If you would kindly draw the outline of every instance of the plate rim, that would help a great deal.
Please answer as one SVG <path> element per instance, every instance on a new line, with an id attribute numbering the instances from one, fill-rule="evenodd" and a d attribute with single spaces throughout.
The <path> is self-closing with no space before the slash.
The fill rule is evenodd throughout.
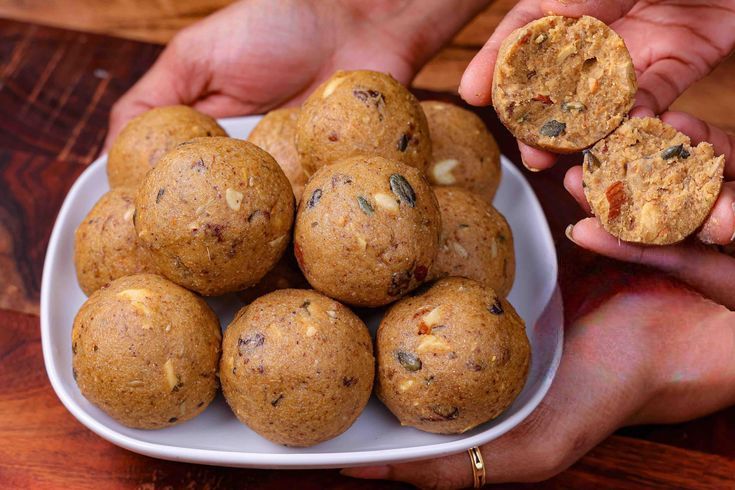
<path id="1" fill-rule="evenodd" d="M 137 453 L 157 458 L 175 461 L 241 467 L 302 469 L 307 468 L 336 468 L 389 462 L 396 463 L 442 456 L 463 451 L 474 446 L 479 446 L 500 437 L 518 425 L 534 411 L 545 397 L 557 373 L 563 352 L 564 320 L 561 293 L 558 283 L 558 260 L 547 218 L 533 189 L 518 168 L 505 156 L 501 155 L 502 172 L 512 173 L 531 189 L 531 206 L 544 217 L 544 228 L 540 234 L 547 249 L 553 250 L 553 268 L 554 286 L 551 291 L 545 291 L 547 298 L 543 314 L 550 308 L 558 308 L 562 326 L 558 329 L 555 350 L 550 366 L 536 392 L 519 411 L 493 428 L 466 438 L 441 443 L 399 448 L 317 453 L 263 453 L 217 449 L 203 449 L 148 442 L 120 433 L 99 422 L 72 399 L 54 367 L 54 354 L 50 339 L 50 312 L 51 292 L 48 285 L 51 279 L 51 264 L 57 262 L 58 244 L 62 232 L 60 224 L 69 213 L 74 201 L 88 179 L 104 165 L 106 155 L 101 155 L 85 169 L 70 188 L 56 217 L 45 256 L 41 287 L 40 310 L 41 341 L 45 369 L 55 394 L 70 413 L 83 425 L 102 438 L 114 444 Z M 255 119 L 263 116 L 245 116 L 218 120 L 226 124 Z"/>

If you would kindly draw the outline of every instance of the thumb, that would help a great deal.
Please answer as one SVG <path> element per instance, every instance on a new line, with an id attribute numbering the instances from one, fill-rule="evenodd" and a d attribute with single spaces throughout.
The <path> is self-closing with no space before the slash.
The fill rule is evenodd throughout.
<path id="1" fill-rule="evenodd" d="M 460 83 L 459 92 L 463 99 L 472 105 L 484 106 L 490 104 L 491 96 L 492 78 L 499 49 L 504 39 L 510 35 L 512 31 L 532 21 L 547 15 L 559 15 L 571 17 L 579 17 L 583 15 L 593 16 L 608 24 L 624 16 L 635 4 L 637 0 L 522 0 L 504 17 L 482 49 L 478 52 L 469 64 L 464 73 Z"/>

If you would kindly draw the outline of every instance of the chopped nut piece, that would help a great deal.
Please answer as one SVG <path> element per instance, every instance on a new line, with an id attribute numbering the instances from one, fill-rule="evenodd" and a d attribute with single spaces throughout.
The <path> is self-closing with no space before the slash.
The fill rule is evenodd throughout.
<path id="1" fill-rule="evenodd" d="M 423 316 L 422 320 L 426 325 L 431 327 L 440 323 L 442 318 L 441 311 L 441 306 L 436 306 L 438 307 L 433 308 L 430 312 Z"/>
<path id="2" fill-rule="evenodd" d="M 399 391 L 404 392 L 411 388 L 415 382 L 411 379 L 407 379 L 402 382 L 399 386 Z"/>
<path id="3" fill-rule="evenodd" d="M 359 246 L 362 251 L 366 250 L 366 247 L 367 243 L 364 237 L 357 235 L 356 238 Z"/>
<path id="4" fill-rule="evenodd" d="M 589 78 L 588 81 L 588 87 L 591 94 L 592 94 L 596 93 L 599 88 L 599 80 L 596 78 Z"/>
<path id="5" fill-rule="evenodd" d="M 311 325 L 307 327 L 306 331 L 306 335 L 307 337 L 311 337 L 315 335 L 317 333 L 317 329 Z"/>
<path id="6" fill-rule="evenodd" d="M 443 352 L 448 352 L 450 349 L 450 345 L 442 338 L 435 335 L 425 335 L 420 342 L 416 349 L 420 353 L 425 353 L 430 352 L 434 353 Z"/>
<path id="7" fill-rule="evenodd" d="M 640 215 L 641 225 L 643 229 L 652 231 L 660 229 L 664 220 L 660 210 L 655 204 L 648 202 L 641 207 Z"/>
<path id="8" fill-rule="evenodd" d="M 152 291 L 145 289 L 128 289 L 118 293 L 116 297 L 129 301 L 131 304 L 137 311 L 146 316 L 150 314 L 150 309 L 146 306 L 145 301 L 149 298 L 155 296 Z M 151 328 L 148 326 L 144 326 L 144 328 Z"/>
<path id="9" fill-rule="evenodd" d="M 463 258 L 467 258 L 469 255 L 467 251 L 460 243 L 456 242 L 452 242 L 452 247 L 457 254 Z"/>
<path id="10" fill-rule="evenodd" d="M 322 93 L 322 98 L 326 98 L 333 94 L 336 89 L 340 84 L 344 82 L 345 78 L 343 77 L 336 77 L 327 84 Z"/>
<path id="11" fill-rule="evenodd" d="M 226 189 L 225 198 L 228 205 L 232 210 L 236 211 L 240 209 L 243 198 L 243 193 L 233 189 L 229 188 Z"/>
<path id="12" fill-rule="evenodd" d="M 163 368 L 166 380 L 170 390 L 174 390 L 178 384 L 178 378 L 175 373 L 172 359 L 168 359 L 164 365 Z"/>
<path id="13" fill-rule="evenodd" d="M 269 245 L 272 247 L 276 247 L 283 243 L 286 238 L 286 235 L 283 235 L 269 242 Z"/>
<path id="14" fill-rule="evenodd" d="M 533 101 L 541 102 L 545 105 L 551 105 L 554 103 L 552 99 L 547 95 L 542 94 L 538 94 L 531 99 Z"/>
<path id="15" fill-rule="evenodd" d="M 623 204 L 626 202 L 627 198 L 623 182 L 617 181 L 609 186 L 605 193 L 609 205 L 608 218 L 609 220 L 613 220 L 620 216 Z"/>
<path id="16" fill-rule="evenodd" d="M 541 44 L 547 40 L 548 39 L 548 35 L 545 33 L 541 33 L 534 39 L 534 43 L 537 44 Z"/>
<path id="17" fill-rule="evenodd" d="M 572 44 L 570 44 L 561 49 L 558 54 L 557 59 L 560 62 L 565 60 L 570 56 L 576 53 L 577 52 L 577 48 Z"/>
<path id="18" fill-rule="evenodd" d="M 432 169 L 432 175 L 436 183 L 443 185 L 450 185 L 455 184 L 457 180 L 455 176 L 453 175 L 452 170 L 459 165 L 459 161 L 455 159 L 447 159 L 437 162 Z"/>
<path id="19" fill-rule="evenodd" d="M 376 193 L 373 197 L 377 205 L 392 213 L 397 213 L 399 210 L 399 204 L 397 200 L 392 196 L 387 194 L 381 193 Z"/>

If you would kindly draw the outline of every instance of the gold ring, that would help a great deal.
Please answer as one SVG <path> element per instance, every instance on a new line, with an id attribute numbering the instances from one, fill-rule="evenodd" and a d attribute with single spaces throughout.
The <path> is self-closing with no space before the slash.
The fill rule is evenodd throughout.
<path id="1" fill-rule="evenodd" d="M 486 483 L 486 473 L 484 461 L 480 449 L 477 447 L 471 447 L 468 451 L 472 468 L 474 483 L 474 488 L 482 488 Z"/>

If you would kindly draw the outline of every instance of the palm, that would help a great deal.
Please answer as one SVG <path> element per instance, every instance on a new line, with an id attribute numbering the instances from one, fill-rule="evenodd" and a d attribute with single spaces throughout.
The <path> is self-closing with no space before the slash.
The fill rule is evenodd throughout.
<path id="1" fill-rule="evenodd" d="M 690 84 L 706 75 L 731 52 L 735 43 L 732 29 L 735 24 L 735 5 L 729 1 L 710 2 L 706 5 L 701 1 L 641 0 L 625 16 L 610 25 L 624 38 L 635 65 L 639 86 L 638 104 L 650 108 L 657 114 L 663 112 Z"/>
<path id="2" fill-rule="evenodd" d="M 205 86 L 190 89 L 197 98 L 190 101 L 217 115 L 241 114 L 256 111 L 263 111 L 291 100 L 299 100 L 309 93 L 335 70 L 351 68 L 358 59 L 360 67 L 371 65 L 406 81 L 411 75 L 410 67 L 392 47 L 382 45 L 381 38 L 368 35 L 372 25 L 353 25 L 355 20 L 348 11 L 335 11 L 325 17 L 318 7 L 306 2 L 289 2 L 286 6 L 269 1 L 255 1 L 235 5 L 216 14 L 196 26 L 186 39 L 184 49 L 196 49 L 204 62 L 202 67 L 209 75 Z M 340 31 L 351 29 L 351 36 L 342 43 Z M 237 11 L 246 9 L 248 15 L 240 15 Z"/>
<path id="3" fill-rule="evenodd" d="M 397 41 L 389 32 L 383 32 L 379 21 L 368 13 L 325 2 L 253 0 L 234 4 L 185 30 L 174 38 L 153 67 L 113 108 L 108 139 L 108 144 L 125 122 L 135 115 L 156 106 L 186 104 L 217 117 L 264 112 L 275 107 L 299 102 L 334 71 L 340 69 L 368 68 L 390 73 L 403 83 L 409 82 L 419 62 L 406 53 L 412 46 Z"/>

